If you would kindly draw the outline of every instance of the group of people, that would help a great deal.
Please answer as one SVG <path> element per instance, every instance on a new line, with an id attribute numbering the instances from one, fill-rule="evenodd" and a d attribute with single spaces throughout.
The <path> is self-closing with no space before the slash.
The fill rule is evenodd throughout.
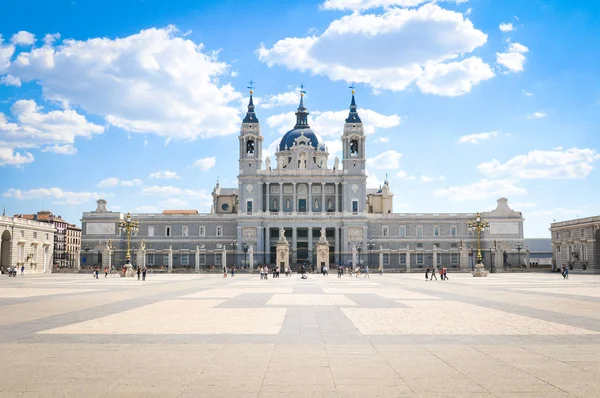
<path id="1" fill-rule="evenodd" d="M 15 277 L 17 276 L 18 268 L 13 266 L 9 266 L 11 267 L 8 267 L 8 276 L 11 277 Z M 23 266 L 22 265 L 20 270 L 22 277 L 24 274 L 25 267 Z"/>
<path id="2" fill-rule="evenodd" d="M 368 265 L 365 265 L 360 267 L 358 266 L 353 269 L 351 266 L 344 267 L 344 266 L 340 264 L 337 269 L 338 269 L 338 278 L 342 278 L 345 272 L 350 277 L 354 274 L 357 279 L 361 274 L 365 278 L 370 278 L 369 268 Z M 380 274 L 382 274 L 382 270 L 380 268 Z"/>
<path id="3" fill-rule="evenodd" d="M 428 281 L 433 280 L 433 278 L 438 279 L 437 276 L 436 272 L 438 272 L 436 268 L 437 267 L 431 267 L 431 270 L 429 267 L 426 269 L 425 276 L 425 280 Z M 448 280 L 447 272 L 447 268 L 442 266 L 439 270 L 440 279 L 443 280 Z"/>

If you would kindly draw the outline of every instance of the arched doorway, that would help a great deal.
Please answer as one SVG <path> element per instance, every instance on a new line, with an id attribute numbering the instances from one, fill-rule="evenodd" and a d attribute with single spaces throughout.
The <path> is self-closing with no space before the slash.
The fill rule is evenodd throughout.
<path id="1" fill-rule="evenodd" d="M 0 268 L 6 270 L 10 266 L 12 239 L 10 232 L 6 229 L 2 234 L 1 238 L 0 251 Z"/>

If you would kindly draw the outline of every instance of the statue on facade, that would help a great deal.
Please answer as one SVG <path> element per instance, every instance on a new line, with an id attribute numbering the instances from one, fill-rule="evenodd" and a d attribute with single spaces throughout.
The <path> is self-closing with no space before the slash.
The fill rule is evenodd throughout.
<path id="1" fill-rule="evenodd" d="M 279 232 L 279 243 L 287 243 L 287 241 L 285 237 L 285 229 L 282 227 L 280 227 Z"/>
<path id="2" fill-rule="evenodd" d="M 140 249 L 144 251 L 145 251 L 146 247 L 145 243 L 145 239 L 142 239 L 142 240 L 140 244 Z"/>
<path id="3" fill-rule="evenodd" d="M 338 170 L 339 168 L 339 158 L 337 157 L 335 157 L 334 166 L 334 170 Z"/>
<path id="4" fill-rule="evenodd" d="M 331 199 L 328 199 L 328 209 L 329 211 L 333 210 L 333 204 Z"/>
<path id="5" fill-rule="evenodd" d="M 286 199 L 286 209 L 289 209 L 290 207 L 290 200 L 288 199 Z"/>
<path id="6" fill-rule="evenodd" d="M 319 201 L 320 200 L 316 199 L 314 201 L 314 208 L 317 209 L 319 208 Z"/>
<path id="7" fill-rule="evenodd" d="M 326 237 L 326 232 L 325 228 L 321 228 L 320 232 L 321 234 L 318 243 L 324 243 L 324 244 L 328 243 Z"/>
<path id="8" fill-rule="evenodd" d="M 271 170 L 270 159 L 270 157 L 267 157 L 265 160 L 266 170 Z"/>

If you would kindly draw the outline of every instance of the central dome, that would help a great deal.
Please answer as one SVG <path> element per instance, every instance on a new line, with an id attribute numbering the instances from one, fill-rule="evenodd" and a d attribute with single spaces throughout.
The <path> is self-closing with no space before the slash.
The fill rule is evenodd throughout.
<path id="1" fill-rule="evenodd" d="M 307 144 L 301 140 L 297 143 L 297 138 L 305 137 L 313 148 L 324 151 L 326 150 L 323 140 L 309 126 L 307 117 L 309 113 L 304 106 L 303 100 L 304 92 L 301 93 L 300 103 L 296 113 L 297 121 L 293 129 L 287 132 L 282 138 L 279 145 L 279 150 L 282 151 L 286 150 L 294 146 L 294 144 L 303 145 Z"/>
<path id="2" fill-rule="evenodd" d="M 319 135 L 314 132 L 311 128 L 294 128 L 286 133 L 282 138 L 279 145 L 279 150 L 282 151 L 286 150 L 292 147 L 296 143 L 296 139 L 302 136 L 306 137 L 312 147 L 319 150 L 325 151 L 325 145 L 323 141 Z M 300 145 L 304 144 L 304 142 L 299 142 Z"/>

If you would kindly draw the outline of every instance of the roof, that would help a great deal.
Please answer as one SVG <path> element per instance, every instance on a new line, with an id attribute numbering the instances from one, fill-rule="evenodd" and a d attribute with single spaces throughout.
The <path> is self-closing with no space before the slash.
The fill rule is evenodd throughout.
<path id="1" fill-rule="evenodd" d="M 530 252 L 535 253 L 552 252 L 552 246 L 550 238 L 524 238 L 524 246 L 529 248 Z"/>
<path id="2" fill-rule="evenodd" d="M 324 151 L 326 149 L 323 141 L 319 135 L 314 132 L 311 128 L 295 128 L 295 129 L 288 131 L 282 138 L 279 145 L 279 150 L 282 151 L 286 150 L 291 147 L 296 143 L 296 139 L 302 136 L 306 137 L 310 142 L 311 146 L 316 149 L 322 150 Z"/>
<path id="3" fill-rule="evenodd" d="M 162 214 L 167 214 L 165 215 L 174 214 L 188 215 L 191 214 L 199 214 L 197 210 L 163 210 Z"/>

